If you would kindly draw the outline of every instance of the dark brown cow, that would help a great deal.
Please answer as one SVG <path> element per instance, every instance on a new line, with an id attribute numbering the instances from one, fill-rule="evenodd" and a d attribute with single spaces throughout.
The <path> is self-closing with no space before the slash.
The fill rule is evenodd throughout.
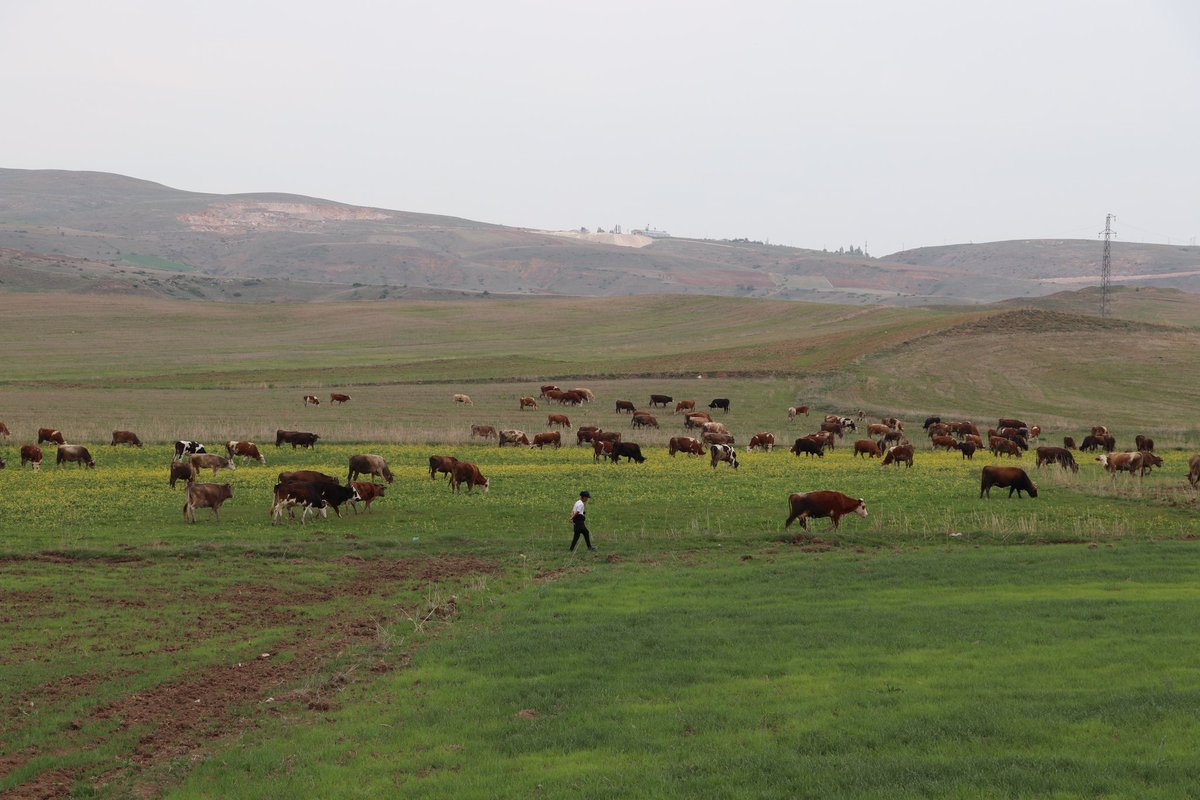
<path id="1" fill-rule="evenodd" d="M 727 433 L 713 432 L 704 432 L 701 438 L 707 444 L 720 444 L 731 445 L 735 443 L 735 437 Z"/>
<path id="2" fill-rule="evenodd" d="M 581 426 L 576 429 L 577 446 L 582 446 L 584 442 L 591 442 L 595 434 L 602 432 L 600 428 L 596 426 Z"/>
<path id="3" fill-rule="evenodd" d="M 197 508 L 209 507 L 211 511 L 212 516 L 219 521 L 219 509 L 224 501 L 232 497 L 232 489 L 230 484 L 194 483 L 188 483 L 185 488 L 186 499 L 183 508 L 183 517 L 190 523 L 196 523 L 195 512 Z"/>
<path id="4" fill-rule="evenodd" d="M 1047 464 L 1056 463 L 1063 469 L 1077 473 L 1079 468 L 1071 452 L 1065 448 L 1059 447 L 1041 446 L 1036 449 L 1036 468 L 1040 468 Z"/>
<path id="5" fill-rule="evenodd" d="M 558 386 L 553 384 L 548 384 L 540 387 L 540 392 L 539 396 L 544 398 L 548 398 L 548 393 L 552 391 L 558 391 L 560 390 Z"/>
<path id="6" fill-rule="evenodd" d="M 796 439 L 792 447 L 789 452 L 797 456 L 801 455 L 802 453 L 810 456 L 815 455 L 820 458 L 824 458 L 824 443 L 812 439 L 807 437 L 801 437 Z"/>
<path id="7" fill-rule="evenodd" d="M 974 442 L 964 441 L 957 445 L 957 449 L 961 452 L 963 460 L 973 460 L 973 456 L 978 447 Z"/>
<path id="8" fill-rule="evenodd" d="M 854 444 L 854 457 L 862 456 L 871 458 L 880 457 L 881 453 L 879 446 L 874 440 L 868 439 L 857 440 Z"/>
<path id="9" fill-rule="evenodd" d="M 22 446 L 20 450 L 21 462 L 23 468 L 27 463 L 32 465 L 33 471 L 40 471 L 41 464 L 43 456 L 41 449 L 35 445 L 27 444 Z"/>
<path id="10" fill-rule="evenodd" d="M 245 460 L 255 460 L 266 466 L 265 456 L 262 455 L 255 443 L 246 441 L 228 441 L 226 444 L 227 455 L 231 459 L 239 457 Z"/>
<path id="11" fill-rule="evenodd" d="M 1195 490 L 1200 484 L 1200 453 L 1190 457 L 1189 462 L 1189 471 L 1187 476 L 1190 484 Z"/>
<path id="12" fill-rule="evenodd" d="M 902 432 L 898 430 L 891 430 L 881 440 L 881 446 L 886 446 L 890 444 L 908 444 L 907 440 Z"/>
<path id="13" fill-rule="evenodd" d="M 187 484 L 194 482 L 196 478 L 196 470 L 190 462 L 178 461 L 173 461 L 170 466 L 169 485 L 172 490 L 175 486 L 177 481 L 182 480 Z"/>
<path id="14" fill-rule="evenodd" d="M 343 404 L 349 402 L 351 399 L 350 395 L 342 393 L 330 393 L 330 399 L 331 403 Z"/>
<path id="15" fill-rule="evenodd" d="M 278 447 L 287 442 L 294 449 L 298 446 L 311 448 L 315 445 L 315 441 L 320 438 L 318 434 L 309 432 L 277 430 L 275 446 Z"/>
<path id="16" fill-rule="evenodd" d="M 562 405 L 581 406 L 586 400 L 585 396 L 581 393 L 574 390 L 562 392 L 556 399 Z"/>
<path id="17" fill-rule="evenodd" d="M 66 444 L 58 446 L 57 451 L 56 465 L 61 465 L 64 463 L 75 463 L 79 466 L 85 466 L 88 468 L 94 468 L 95 463 L 86 447 L 79 445 L 71 445 Z"/>
<path id="18" fill-rule="evenodd" d="M 635 412 L 635 406 L 632 401 L 618 400 L 615 403 L 615 413 L 622 413 L 627 412 L 631 414 Z"/>
<path id="19" fill-rule="evenodd" d="M 37 444 L 48 443 L 59 445 L 65 444 L 65 438 L 60 430 L 51 428 L 39 428 L 38 435 Z"/>
<path id="20" fill-rule="evenodd" d="M 914 449 L 912 445 L 897 445 L 887 449 L 883 460 L 880 466 L 894 465 L 898 467 L 902 462 L 910 469 L 913 465 Z"/>
<path id="21" fill-rule="evenodd" d="M 282 484 L 298 482 L 315 483 L 325 483 L 339 485 L 338 479 L 334 476 L 330 475 L 314 470 L 296 470 L 294 471 L 283 471 L 278 474 L 277 481 Z"/>
<path id="22" fill-rule="evenodd" d="M 546 445 L 552 445 L 556 449 L 561 448 L 561 435 L 558 431 L 535 434 L 531 446 L 541 449 Z"/>
<path id="23" fill-rule="evenodd" d="M 112 433 L 112 439 L 110 446 L 121 444 L 142 448 L 142 443 L 137 435 L 133 431 L 115 430 Z"/>
<path id="24" fill-rule="evenodd" d="M 948 451 L 956 450 L 958 445 L 958 440 L 951 436 L 945 435 L 936 435 L 931 438 L 931 444 L 933 449 L 943 448 Z"/>
<path id="25" fill-rule="evenodd" d="M 656 394 L 652 394 L 650 397 L 650 406 L 661 406 L 665 407 L 674 401 L 670 395 Z"/>
<path id="26" fill-rule="evenodd" d="M 1065 436 L 1063 440 L 1063 447 L 1069 449 L 1076 449 L 1076 443 L 1073 437 L 1069 436 Z"/>
<path id="27" fill-rule="evenodd" d="M 677 414 L 684 411 L 693 411 L 695 408 L 695 400 L 682 400 L 677 402 L 674 413 Z"/>
<path id="28" fill-rule="evenodd" d="M 994 485 L 1003 488 L 1009 488 L 1009 498 L 1016 490 L 1019 500 L 1022 496 L 1022 491 L 1027 492 L 1033 499 L 1038 496 L 1037 487 L 1022 468 L 989 465 L 982 468 L 980 499 L 987 495 L 990 499 L 990 490 Z"/>
<path id="29" fill-rule="evenodd" d="M 353 482 L 363 475 L 369 475 L 373 477 L 378 477 L 390 484 L 394 482 L 394 477 L 384 457 L 376 454 L 360 454 L 351 456 L 348 463 L 349 469 L 347 479 L 347 485 Z"/>
<path id="30" fill-rule="evenodd" d="M 775 444 L 775 437 L 772 433 L 766 432 L 760 432 L 752 436 L 747 449 L 752 451 L 757 448 L 769 453 L 773 448 Z"/>
<path id="31" fill-rule="evenodd" d="M 640 464 L 645 461 L 638 444 L 630 442 L 615 442 L 610 457 L 613 463 L 618 463 L 621 457 L 625 457 L 627 463 L 632 460 Z"/>
<path id="32" fill-rule="evenodd" d="M 384 496 L 387 488 L 385 485 L 372 482 L 354 482 L 349 485 L 356 491 L 356 496 L 350 500 L 351 505 L 357 515 L 358 511 L 357 502 L 364 502 L 367 513 L 371 511 L 371 505 L 374 500 Z"/>
<path id="33" fill-rule="evenodd" d="M 827 421 L 822 423 L 819 430 L 834 434 L 839 439 L 843 437 L 843 433 L 844 427 L 841 422 L 831 422 Z"/>
<path id="34" fill-rule="evenodd" d="M 538 409 L 539 407 L 535 398 L 527 396 L 519 398 L 519 410 L 523 410 L 526 408 Z"/>
<path id="35" fill-rule="evenodd" d="M 312 395 L 303 395 L 303 402 L 305 406 L 309 405 L 320 406 L 320 400 L 316 396 Z"/>
<path id="36" fill-rule="evenodd" d="M 651 414 L 644 412 L 638 412 L 631 418 L 631 427 L 650 427 L 658 429 L 659 425 L 656 418 Z"/>
<path id="37" fill-rule="evenodd" d="M 593 435 L 593 441 L 599 441 L 618 442 L 622 440 L 622 434 L 618 431 L 600 431 Z"/>
<path id="38" fill-rule="evenodd" d="M 571 428 L 572 426 L 570 420 L 567 415 L 559 414 L 550 414 L 547 418 L 548 422 L 547 423 L 548 427 L 556 426 L 567 428 Z"/>
<path id="39" fill-rule="evenodd" d="M 593 459 L 597 464 L 602 458 L 611 457 L 614 445 L 617 442 L 602 440 L 598 438 L 593 440 Z"/>
<path id="40" fill-rule="evenodd" d="M 1084 437 L 1078 449 L 1083 452 L 1088 452 L 1102 449 L 1111 452 L 1115 449 L 1115 438 L 1110 436 L 1103 437 L 1092 434 Z M 1113 446 L 1109 447 L 1110 439 Z"/>
<path id="41" fill-rule="evenodd" d="M 454 467 L 450 480 L 450 485 L 453 491 L 457 493 L 463 483 L 466 483 L 468 493 L 473 493 L 473 488 L 478 485 L 487 493 L 489 488 L 489 480 L 483 475 L 475 464 L 469 462 L 459 461 Z"/>
<path id="42" fill-rule="evenodd" d="M 956 421 L 947 423 L 951 433 L 961 436 L 969 434 L 979 435 L 979 430 L 976 425 L 968 421 Z"/>
<path id="43" fill-rule="evenodd" d="M 989 438 L 989 448 L 993 455 L 1006 455 L 1018 458 L 1021 458 L 1021 449 L 1017 444 L 1003 437 L 994 436 Z"/>
<path id="44" fill-rule="evenodd" d="M 793 521 L 799 520 L 801 527 L 807 530 L 807 519 L 827 517 L 831 519 L 831 530 L 836 530 L 842 517 L 853 513 L 865 518 L 868 514 L 864 499 L 851 497 L 837 491 L 816 491 L 804 493 L 793 493 L 788 497 L 790 513 L 785 523 L 785 529 L 789 528 Z"/>
<path id="45" fill-rule="evenodd" d="M 437 473 L 443 473 L 448 476 L 452 475 L 454 466 L 458 463 L 458 458 L 451 456 L 434 455 L 429 457 L 429 472 L 431 480 L 436 479 Z"/>
<path id="46" fill-rule="evenodd" d="M 999 428 L 1009 427 L 1018 428 L 1027 428 L 1029 427 L 1024 421 L 1013 418 L 999 418 L 997 426 Z"/>
<path id="47" fill-rule="evenodd" d="M 326 487 L 341 489 L 339 484 L 321 484 L 302 481 L 295 482 L 281 482 L 274 485 L 272 505 L 269 513 L 272 518 L 272 524 L 278 524 L 281 520 L 285 509 L 290 517 L 294 518 L 294 508 L 297 504 L 303 507 L 299 524 L 304 525 L 310 513 L 315 515 L 319 510 L 323 517 L 327 516 L 328 503 L 325 498 L 322 489 Z"/>
<path id="48" fill-rule="evenodd" d="M 809 406 L 805 405 L 803 406 L 797 406 L 789 407 L 788 414 L 789 421 L 793 420 L 796 416 L 803 415 L 806 417 L 809 416 Z"/>
<path id="49" fill-rule="evenodd" d="M 1138 451 L 1151 452 L 1154 450 L 1154 440 L 1151 438 L 1141 434 L 1135 435 L 1135 445 Z"/>
<path id="50" fill-rule="evenodd" d="M 677 452 L 683 452 L 689 455 L 703 456 L 705 451 L 703 443 L 691 437 L 672 437 L 669 441 L 668 447 L 670 456 L 674 457 Z"/>
<path id="51" fill-rule="evenodd" d="M 472 424 L 470 438 L 474 438 L 478 437 L 486 439 L 492 438 L 493 439 L 499 437 L 495 427 L 490 425 L 476 425 Z"/>

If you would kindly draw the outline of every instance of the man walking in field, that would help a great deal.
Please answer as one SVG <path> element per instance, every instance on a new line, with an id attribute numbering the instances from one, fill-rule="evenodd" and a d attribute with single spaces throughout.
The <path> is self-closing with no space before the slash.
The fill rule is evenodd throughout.
<path id="1" fill-rule="evenodd" d="M 581 534 L 589 551 L 595 550 L 591 543 L 589 530 L 586 526 L 586 504 L 591 494 L 587 491 L 582 491 L 578 500 L 574 504 L 569 521 L 573 523 L 574 534 L 569 551 L 573 553 Z"/>

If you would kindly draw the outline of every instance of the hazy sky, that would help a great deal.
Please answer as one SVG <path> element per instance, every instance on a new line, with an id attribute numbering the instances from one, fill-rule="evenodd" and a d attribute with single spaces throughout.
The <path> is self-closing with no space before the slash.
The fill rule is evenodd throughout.
<path id="1" fill-rule="evenodd" d="M 0 167 L 105 170 L 214 194 L 279 190 L 374 206 L 539 228 L 653 225 L 677 235 L 758 239 L 814 248 L 867 243 L 874 256 L 919 245 L 1041 237 L 1094 238 L 1111 210 L 1122 240 L 1187 242 L 1200 234 L 1200 102 L 1200 4 L 1193 2 L 894 2 L 652 2 L 532 2 L 299 2 L 120 0 L 0 1 L 0 47 L 6 66 L 1 84 Z"/>

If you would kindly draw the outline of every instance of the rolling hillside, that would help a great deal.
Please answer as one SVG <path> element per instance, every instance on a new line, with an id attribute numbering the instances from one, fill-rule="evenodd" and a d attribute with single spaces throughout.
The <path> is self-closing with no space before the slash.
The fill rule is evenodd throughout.
<path id="1" fill-rule="evenodd" d="M 107 293 L 244 302 L 463 297 L 482 294 L 512 296 L 617 296 L 647 294 L 716 295 L 862 304 L 982 303 L 1013 297 L 1035 297 L 1087 284 L 1096 271 L 1096 241 L 1031 241 L 925 248 L 876 259 L 751 242 L 663 239 L 631 241 L 630 237 L 561 235 L 442 216 L 352 206 L 321 199 L 281 194 L 212 195 L 177 190 L 143 180 L 103 173 L 0 169 L 0 290 Z M 1200 249 L 1119 243 L 1114 246 L 1115 273 L 1141 284 L 1188 289 L 1200 287 Z"/>

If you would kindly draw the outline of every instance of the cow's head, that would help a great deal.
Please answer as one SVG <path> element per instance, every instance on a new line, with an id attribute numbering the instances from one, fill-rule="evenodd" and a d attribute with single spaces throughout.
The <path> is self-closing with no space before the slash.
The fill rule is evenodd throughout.
<path id="1" fill-rule="evenodd" d="M 865 499 L 859 497 L 858 501 L 858 505 L 855 507 L 854 512 L 855 513 L 862 517 L 868 517 L 868 513 L 865 502 Z"/>

